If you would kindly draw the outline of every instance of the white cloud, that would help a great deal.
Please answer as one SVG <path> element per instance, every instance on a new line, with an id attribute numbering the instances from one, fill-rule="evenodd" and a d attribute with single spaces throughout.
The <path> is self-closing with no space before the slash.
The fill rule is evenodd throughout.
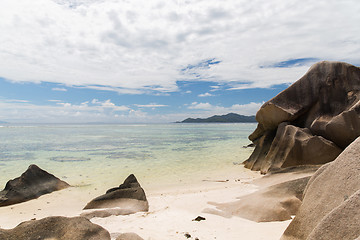
<path id="1" fill-rule="evenodd" d="M 90 102 L 93 104 L 100 104 L 100 103 L 98 99 L 94 99 Z"/>
<path id="2" fill-rule="evenodd" d="M 149 1 L 141 0 L 125 1 L 103 0 L 39 0 L 35 1 L 21 0 L 2 0 L 0 11 L 0 77 L 15 81 L 34 82 L 53 82 L 70 86 L 85 87 L 134 94 L 178 91 L 177 81 L 197 79 L 230 84 L 235 89 L 254 87 L 267 87 L 277 84 L 293 82 L 306 72 L 308 65 L 288 68 L 263 68 L 259 66 L 270 66 L 274 63 L 292 59 L 313 57 L 322 60 L 338 60 L 360 63 L 360 30 L 356 22 L 360 22 L 360 6 L 356 0 L 342 1 L 316 1 L 304 0 L 282 1 L 251 0 L 163 1 L 159 0 Z M 196 66 L 206 60 L 216 58 L 220 63 L 185 71 L 180 71 L 190 65 Z"/>
<path id="3" fill-rule="evenodd" d="M 87 101 L 80 104 L 74 104 L 67 102 L 62 102 L 59 100 L 48 100 L 57 104 L 53 105 L 40 105 L 34 104 L 24 101 L 5 100 L 0 102 L 0 118 L 5 119 L 13 123 L 19 122 L 40 123 L 56 123 L 77 122 L 81 123 L 88 122 L 114 122 L 115 115 L 123 114 L 124 117 L 119 119 L 129 121 L 133 118 L 129 118 L 130 112 L 133 110 L 126 106 L 117 105 L 111 102 L 111 100 L 101 101 L 94 99 L 91 102 Z M 132 119 L 136 121 L 136 118 Z"/>
<path id="4" fill-rule="evenodd" d="M 84 86 L 80 87 L 78 86 L 75 88 L 85 89 L 85 88 L 102 91 L 109 91 L 116 92 L 120 94 L 141 94 L 145 92 L 145 90 L 129 89 L 120 88 L 116 87 L 106 86 L 97 86 L 89 85 L 85 87 Z"/>
<path id="5" fill-rule="evenodd" d="M 244 115 L 255 115 L 256 113 L 264 103 L 265 102 L 259 103 L 251 102 L 247 104 L 236 104 L 232 105 L 229 109 L 229 111 L 231 111 L 243 114 Z"/>
<path id="6" fill-rule="evenodd" d="M 207 92 L 208 93 L 200 94 L 199 93 L 198 97 L 208 97 L 213 96 L 213 95 Z"/>
<path id="7" fill-rule="evenodd" d="M 11 102 L 18 103 L 27 103 L 30 101 L 26 100 L 14 99 L 7 99 L 2 101 L 13 103 Z"/>
<path id="8" fill-rule="evenodd" d="M 197 112 L 198 116 L 198 117 L 202 117 L 220 114 L 226 114 L 232 112 L 244 115 L 255 115 L 258 110 L 259 110 L 263 103 L 256 103 L 252 102 L 247 104 L 235 104 L 229 107 L 225 107 L 216 105 L 215 106 L 209 103 L 202 103 L 194 102 L 189 105 L 188 104 L 188 109 L 204 110 L 202 111 L 204 112 Z"/>
<path id="9" fill-rule="evenodd" d="M 65 92 L 68 90 L 65 88 L 52 88 L 53 91 L 61 91 Z"/>
<path id="10" fill-rule="evenodd" d="M 104 102 L 100 104 L 104 107 L 108 107 L 113 108 L 115 107 L 115 104 L 110 101 L 112 100 L 109 99 Z"/>
<path id="11" fill-rule="evenodd" d="M 70 103 L 64 103 L 61 102 L 57 103 L 57 104 L 62 106 L 68 108 L 72 107 L 72 104 Z"/>
<path id="12" fill-rule="evenodd" d="M 142 105 L 136 104 L 134 105 L 140 108 L 154 108 L 163 107 L 167 107 L 168 105 L 159 104 L 153 103 L 149 103 L 151 104 Z"/>
<path id="13" fill-rule="evenodd" d="M 209 103 L 200 103 L 194 102 L 187 108 L 192 109 L 194 109 L 209 110 L 213 108 L 213 106 Z"/>
<path id="14" fill-rule="evenodd" d="M 209 87 L 213 89 L 209 90 L 212 92 L 219 91 L 220 90 L 220 86 L 211 86 Z"/>
<path id="15" fill-rule="evenodd" d="M 54 101 L 55 105 L 38 105 L 27 102 L 20 101 L 0 101 L 0 119 L 14 123 L 68 123 L 104 122 L 107 123 L 111 122 L 126 123 L 158 123 L 179 121 L 189 117 L 207 117 L 218 114 L 225 114 L 232 112 L 247 115 L 254 115 L 263 103 L 251 103 L 242 105 L 236 104 L 229 107 L 225 107 L 218 105 L 213 105 L 209 103 L 204 103 L 194 102 L 184 106 L 191 111 L 184 111 L 176 113 L 158 114 L 151 115 L 141 110 L 135 110 L 125 106 L 119 106 L 113 103 L 109 100 L 101 101 L 94 99 L 91 101 L 86 101 L 79 104 L 75 104 L 64 102 Z M 164 107 L 167 105 L 153 104 L 146 105 L 138 105 L 138 107 L 149 108 Z"/>
<path id="16" fill-rule="evenodd" d="M 53 105 L 38 105 L 30 103 L 26 101 L 10 100 L 0 101 L 0 117 L 14 123 L 18 122 L 41 123 L 56 123 L 77 122 L 81 123 L 88 122 L 114 122 L 114 117 L 120 113 L 126 116 L 130 116 L 129 112 L 133 110 L 126 106 L 117 105 L 111 102 L 111 100 L 101 101 L 94 99 L 91 102 L 87 101 L 77 105 L 67 102 L 63 102 L 59 100 L 47 100 L 57 104 Z M 127 117 L 126 120 L 130 121 L 131 118 Z"/>
<path id="17" fill-rule="evenodd" d="M 118 106 L 111 102 L 111 100 L 109 99 L 105 101 L 100 101 L 97 99 L 93 99 L 91 102 L 91 104 L 96 105 L 94 106 L 100 106 L 100 108 L 98 107 L 98 109 L 110 109 L 113 111 L 126 111 L 130 110 L 130 108 L 126 106 Z M 88 101 L 81 104 L 82 105 L 86 105 L 89 103 Z M 91 107 L 94 108 L 96 107 Z"/>

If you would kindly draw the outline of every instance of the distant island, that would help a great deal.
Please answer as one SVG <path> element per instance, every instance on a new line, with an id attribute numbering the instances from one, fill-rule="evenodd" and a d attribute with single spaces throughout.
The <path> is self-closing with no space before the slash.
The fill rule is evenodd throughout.
<path id="1" fill-rule="evenodd" d="M 246 116 L 233 113 L 228 113 L 230 114 L 222 115 L 215 115 L 208 118 L 188 118 L 182 121 L 176 123 L 248 123 L 257 122 L 255 118 L 255 116 Z"/>

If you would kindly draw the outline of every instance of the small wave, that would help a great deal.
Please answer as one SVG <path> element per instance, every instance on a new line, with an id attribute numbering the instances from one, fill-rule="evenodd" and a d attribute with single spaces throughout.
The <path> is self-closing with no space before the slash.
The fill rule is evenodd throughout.
<path id="1" fill-rule="evenodd" d="M 151 153 L 147 151 L 144 151 L 140 152 L 126 152 L 110 154 L 110 155 L 105 158 L 110 159 L 127 159 L 142 160 L 152 158 L 154 158 L 152 154 L 149 154 Z"/>
<path id="2" fill-rule="evenodd" d="M 90 161 L 91 159 L 92 158 L 78 157 L 71 157 L 61 156 L 59 157 L 51 157 L 50 159 L 51 161 L 60 162 L 77 162 Z"/>
<path id="3" fill-rule="evenodd" d="M 34 159 L 34 154 L 30 153 L 20 154 L 12 154 L 4 153 L 0 155 L 0 162 L 14 161 L 18 161 L 29 160 Z"/>

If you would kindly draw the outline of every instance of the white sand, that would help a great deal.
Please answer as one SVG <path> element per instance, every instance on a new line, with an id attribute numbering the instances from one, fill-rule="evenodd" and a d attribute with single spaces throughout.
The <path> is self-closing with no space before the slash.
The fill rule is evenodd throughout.
<path id="1" fill-rule="evenodd" d="M 92 222 L 101 225 L 109 231 L 114 240 L 120 233 L 129 232 L 135 232 L 146 240 L 151 239 L 155 240 L 186 239 L 184 233 L 189 233 L 193 239 L 207 240 L 211 239 L 224 240 L 241 239 L 250 240 L 267 240 L 278 239 L 291 221 L 264 223 L 258 223 L 236 217 L 227 218 L 201 212 L 207 208 L 215 208 L 207 202 L 228 202 L 235 201 L 239 197 L 258 190 L 256 186 L 250 183 L 254 178 L 259 178 L 260 174 L 249 171 L 240 171 L 219 173 L 215 175 L 199 176 L 193 180 L 192 184 L 179 183 L 172 185 L 168 184 L 158 185 L 143 185 L 151 208 L 148 213 L 140 213 L 124 216 L 113 216 L 105 218 L 93 218 Z M 49 216 L 77 216 L 82 212 L 82 208 L 93 198 L 104 193 L 102 189 L 96 189 L 89 187 L 74 187 L 42 196 L 38 199 L 11 206 L 0 208 L 0 228 L 12 228 L 21 222 L 34 218 L 38 219 Z M 192 220 L 198 216 L 206 217 L 206 220 L 198 222 Z M 114 186 L 103 186 L 109 188 Z"/>

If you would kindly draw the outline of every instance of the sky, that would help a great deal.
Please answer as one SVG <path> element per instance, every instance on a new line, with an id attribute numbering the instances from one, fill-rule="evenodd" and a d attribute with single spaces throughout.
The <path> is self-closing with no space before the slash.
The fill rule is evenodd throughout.
<path id="1" fill-rule="evenodd" d="M 2 0 L 0 10 L 0 120 L 15 123 L 88 123 L 93 122 L 116 123 L 161 123 L 179 121 L 189 117 L 205 117 L 232 112 L 247 115 L 255 115 L 260 106 L 304 75 L 311 65 L 319 61 L 342 61 L 360 66 L 360 2 L 356 0 L 286 0 L 80 0 Z"/>

